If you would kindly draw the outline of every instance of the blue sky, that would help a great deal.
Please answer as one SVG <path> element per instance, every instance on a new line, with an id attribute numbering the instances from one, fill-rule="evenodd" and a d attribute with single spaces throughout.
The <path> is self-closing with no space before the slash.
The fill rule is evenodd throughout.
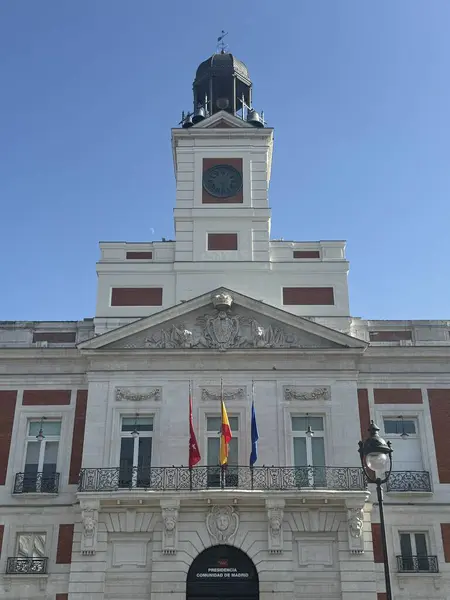
<path id="1" fill-rule="evenodd" d="M 0 203 L 1 209 L 0 320 L 67 320 L 94 316 L 98 240 L 140 241 L 173 236 L 172 212 L 175 193 L 169 130 L 179 122 L 181 110 L 191 108 L 191 86 L 197 65 L 215 50 L 216 37 L 223 28 L 228 32 L 229 49 L 247 64 L 254 86 L 254 103 L 275 129 L 275 147 L 270 198 L 273 215 L 272 236 L 299 240 L 346 239 L 350 270 L 351 313 L 366 318 L 449 318 L 450 279 L 448 273 L 450 163 L 450 3 L 446 0 L 307 0 L 247 3 L 230 0 L 224 4 L 190 3 L 179 0 L 2 0 L 0 7 Z"/>

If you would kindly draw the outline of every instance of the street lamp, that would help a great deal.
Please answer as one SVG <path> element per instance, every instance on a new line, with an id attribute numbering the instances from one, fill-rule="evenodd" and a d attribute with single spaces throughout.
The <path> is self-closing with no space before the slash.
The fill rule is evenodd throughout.
<path id="1" fill-rule="evenodd" d="M 384 515 L 382 485 L 387 482 L 391 474 L 392 468 L 392 452 L 391 443 L 386 441 L 379 436 L 379 428 L 372 420 L 368 430 L 370 435 L 365 441 L 359 441 L 359 452 L 364 473 L 369 482 L 376 484 L 380 518 L 382 548 L 383 550 L 386 596 L 387 600 L 392 600 L 389 565 L 387 549 Z"/>

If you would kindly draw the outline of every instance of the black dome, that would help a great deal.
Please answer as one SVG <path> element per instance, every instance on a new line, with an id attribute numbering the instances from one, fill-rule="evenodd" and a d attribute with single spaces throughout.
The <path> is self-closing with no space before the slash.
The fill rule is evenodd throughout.
<path id="1" fill-rule="evenodd" d="M 230 53 L 217 53 L 201 63 L 197 69 L 195 80 L 198 81 L 212 74 L 221 74 L 236 73 L 245 79 L 250 80 L 248 70 L 245 64 Z"/>

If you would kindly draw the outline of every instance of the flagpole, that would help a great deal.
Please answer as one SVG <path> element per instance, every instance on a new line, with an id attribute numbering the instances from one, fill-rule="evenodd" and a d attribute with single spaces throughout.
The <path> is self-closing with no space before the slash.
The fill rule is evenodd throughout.
<path id="1" fill-rule="evenodd" d="M 251 429 L 253 425 L 253 417 L 254 397 L 254 381 L 252 378 L 251 399 Z M 251 488 L 253 491 L 254 485 L 254 468 L 253 470 L 254 465 L 252 464 L 250 465 L 251 473 Z M 252 441 L 252 450 L 253 448 L 253 439 Z"/>
<path id="2" fill-rule="evenodd" d="M 221 488 L 224 488 L 225 469 L 225 465 L 221 464 L 220 455 L 220 449 L 222 444 L 223 430 L 222 432 L 223 425 L 222 420 L 223 422 L 223 413 L 222 415 L 224 398 L 223 395 L 223 377 L 221 377 L 220 392 L 220 416 L 221 424 L 220 435 L 219 452 L 220 474 L 220 478 Z"/>
<path id="3" fill-rule="evenodd" d="M 191 448 L 191 419 L 192 409 L 192 393 L 191 380 L 189 380 L 189 454 L 190 456 Z M 192 491 L 192 469 L 191 462 L 189 459 L 189 481 L 190 491 Z"/>

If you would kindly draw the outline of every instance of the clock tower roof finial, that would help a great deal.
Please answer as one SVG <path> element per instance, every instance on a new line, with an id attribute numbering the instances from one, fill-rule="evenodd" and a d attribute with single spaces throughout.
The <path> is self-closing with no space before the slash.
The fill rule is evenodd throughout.
<path id="1" fill-rule="evenodd" d="M 216 52 L 198 66 L 193 84 L 194 106 L 193 111 L 182 115 L 181 123 L 184 129 L 193 126 L 214 114 L 221 111 L 225 111 L 244 120 L 256 127 L 264 127 L 263 114 L 259 115 L 252 107 L 252 85 L 247 66 L 229 51 L 224 39 L 227 34 L 223 29 L 217 40 Z"/>

